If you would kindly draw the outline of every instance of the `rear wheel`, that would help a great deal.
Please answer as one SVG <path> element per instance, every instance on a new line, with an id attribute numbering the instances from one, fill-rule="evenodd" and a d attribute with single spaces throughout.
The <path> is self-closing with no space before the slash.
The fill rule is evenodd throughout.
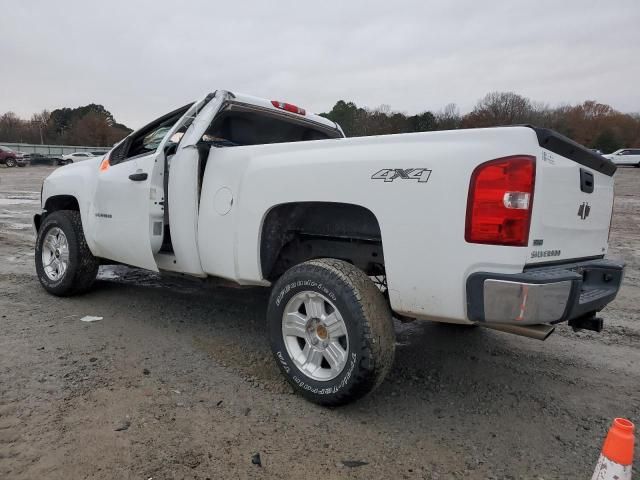
<path id="1" fill-rule="evenodd" d="M 306 262 L 291 268 L 278 280 L 272 292 L 268 312 L 268 326 L 272 350 L 277 363 L 290 384 L 307 399 L 322 405 L 344 405 L 365 395 L 380 385 L 392 365 L 395 347 L 395 337 L 390 310 L 382 294 L 366 274 L 347 262 L 331 259 L 320 259 Z"/>
<path id="2" fill-rule="evenodd" d="M 85 292 L 91 287 L 96 277 L 99 265 L 99 260 L 91 254 L 85 240 L 79 211 L 60 210 L 46 216 L 39 230 L 36 241 L 35 258 L 35 265 L 40 282 L 48 292 L 60 296 L 67 296 Z"/>

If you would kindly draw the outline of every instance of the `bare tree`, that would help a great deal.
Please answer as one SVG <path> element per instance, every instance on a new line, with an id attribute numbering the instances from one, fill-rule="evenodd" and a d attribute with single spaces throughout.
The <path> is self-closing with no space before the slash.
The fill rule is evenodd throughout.
<path id="1" fill-rule="evenodd" d="M 491 92 L 478 102 L 472 112 L 467 115 L 465 119 L 465 126 L 472 127 L 484 127 L 530 123 L 534 117 L 535 110 L 530 100 L 515 93 L 511 92 Z"/>
<path id="2" fill-rule="evenodd" d="M 9 142 L 17 142 L 21 140 L 22 132 L 22 122 L 18 116 L 13 112 L 8 112 L 0 115 L 0 139 L 4 139 Z"/>
<path id="3" fill-rule="evenodd" d="M 449 103 L 441 110 L 435 114 L 436 123 L 439 130 L 448 130 L 457 129 L 461 127 L 462 117 L 456 104 L 454 103 Z"/>
<path id="4" fill-rule="evenodd" d="M 46 132 L 49 123 L 50 117 L 50 112 L 46 109 L 38 113 L 34 113 L 31 118 L 31 123 L 34 127 L 38 129 L 39 136 L 40 140 L 40 144 L 44 144 L 44 132 Z"/>

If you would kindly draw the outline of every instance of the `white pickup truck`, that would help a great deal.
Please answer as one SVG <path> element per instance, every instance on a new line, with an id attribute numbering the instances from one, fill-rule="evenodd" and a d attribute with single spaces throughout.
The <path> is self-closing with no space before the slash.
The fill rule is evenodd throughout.
<path id="1" fill-rule="evenodd" d="M 340 405 L 365 395 L 380 383 L 392 365 L 395 343 L 392 317 L 483 326 L 541 339 L 548 337 L 556 323 L 568 321 L 575 329 L 601 330 L 602 321 L 594 315 L 617 296 L 625 265 L 605 258 L 613 203 L 614 163 L 553 132 L 528 126 L 434 132 L 345 139 L 339 125 L 291 104 L 218 91 L 153 121 L 116 145 L 106 156 L 59 168 L 43 182 L 42 213 L 33 218 L 37 234 L 35 261 L 40 283 L 51 293 L 64 296 L 86 291 L 95 279 L 100 264 L 119 263 L 151 270 L 227 279 L 242 285 L 258 285 L 273 288 L 267 315 L 268 334 L 276 363 L 293 387 L 309 400 L 325 405 Z"/>

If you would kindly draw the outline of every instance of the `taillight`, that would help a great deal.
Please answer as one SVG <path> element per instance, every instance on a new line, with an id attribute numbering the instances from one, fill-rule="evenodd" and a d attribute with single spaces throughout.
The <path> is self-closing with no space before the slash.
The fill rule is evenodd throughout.
<path id="1" fill-rule="evenodd" d="M 303 109 L 292 104 L 274 100 L 270 103 L 276 108 L 300 115 L 306 115 L 306 111 Z"/>
<path id="2" fill-rule="evenodd" d="M 530 226 L 535 180 L 535 156 L 518 155 L 494 160 L 479 165 L 473 172 L 471 177 L 467 207 L 465 237 L 467 242 L 474 243 L 517 246 L 527 246 Z"/>

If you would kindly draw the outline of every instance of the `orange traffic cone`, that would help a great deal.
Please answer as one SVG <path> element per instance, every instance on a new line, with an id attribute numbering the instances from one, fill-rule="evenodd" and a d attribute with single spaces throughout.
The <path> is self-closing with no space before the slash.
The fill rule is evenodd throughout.
<path id="1" fill-rule="evenodd" d="M 634 425 L 631 421 L 621 418 L 615 418 L 605 440 L 600 457 L 591 480 L 631 480 L 634 445 Z"/>

